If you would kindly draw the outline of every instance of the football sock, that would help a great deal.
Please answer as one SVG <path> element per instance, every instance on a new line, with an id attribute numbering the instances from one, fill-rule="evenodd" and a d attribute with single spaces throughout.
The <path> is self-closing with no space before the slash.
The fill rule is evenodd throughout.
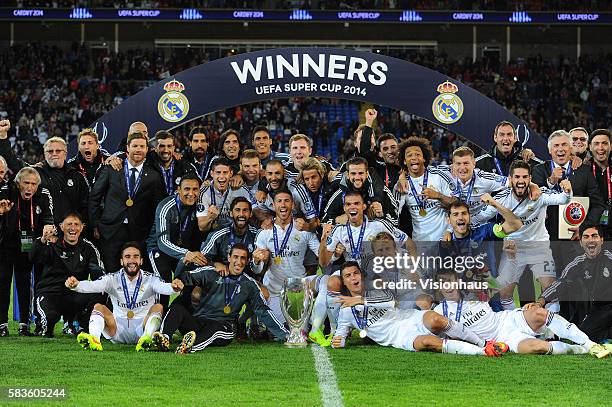
<path id="1" fill-rule="evenodd" d="M 583 354 L 588 352 L 583 346 L 579 345 L 567 344 L 563 342 L 557 341 L 552 341 L 548 343 L 550 347 L 548 354 L 558 355 L 563 354 Z"/>
<path id="2" fill-rule="evenodd" d="M 144 335 L 151 337 L 152 336 L 154 332 L 158 330 L 161 324 L 161 315 L 159 312 L 155 312 L 150 315 L 146 322 L 144 331 Z"/>
<path id="3" fill-rule="evenodd" d="M 320 328 L 324 321 L 327 315 L 327 283 L 329 276 L 325 275 L 320 278 L 318 282 L 318 293 L 316 297 L 311 316 L 310 320 L 311 324 L 311 328 L 310 332 L 316 332 Z"/>
<path id="4" fill-rule="evenodd" d="M 485 353 L 484 348 L 465 342 L 455 340 L 445 339 L 443 342 L 442 353 L 454 354 L 471 355 L 484 355 Z"/>
<path id="5" fill-rule="evenodd" d="M 469 343 L 474 344 L 480 347 L 485 347 L 486 341 L 480 338 L 473 332 L 464 328 L 463 325 L 454 321 L 449 319 L 446 327 L 442 331 L 450 337 L 460 339 Z"/>
<path id="6" fill-rule="evenodd" d="M 509 298 L 507 299 L 503 298 L 499 300 L 503 308 L 503 310 L 513 310 L 516 308 L 515 303 L 513 298 Z"/>
<path id="7" fill-rule="evenodd" d="M 331 333 L 333 333 L 336 331 L 337 325 L 341 304 L 335 302 L 336 298 L 340 293 L 328 290 L 327 295 L 327 314 L 330 323 Z"/>
<path id="8" fill-rule="evenodd" d="M 549 311 L 546 326 L 556 335 L 561 338 L 568 339 L 575 343 L 583 346 L 588 349 L 594 344 L 585 333 L 580 330 L 575 324 L 571 323 L 561 316 L 553 313 Z"/>
<path id="9" fill-rule="evenodd" d="M 89 324 L 89 331 L 90 335 L 94 336 L 99 342 L 105 324 L 103 314 L 97 310 L 93 310 L 90 317 Z"/>

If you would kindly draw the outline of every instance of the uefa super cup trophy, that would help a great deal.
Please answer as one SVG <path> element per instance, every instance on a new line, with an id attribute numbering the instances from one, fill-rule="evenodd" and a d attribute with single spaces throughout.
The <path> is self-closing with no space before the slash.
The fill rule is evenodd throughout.
<path id="1" fill-rule="evenodd" d="M 307 346 L 307 338 L 305 334 L 305 327 L 308 322 L 311 311 L 314 304 L 313 293 L 308 284 L 307 280 L 303 278 L 288 278 L 284 284 L 281 293 L 281 299 L 280 308 L 290 328 L 290 333 L 285 344 L 285 346 L 299 348 Z"/>

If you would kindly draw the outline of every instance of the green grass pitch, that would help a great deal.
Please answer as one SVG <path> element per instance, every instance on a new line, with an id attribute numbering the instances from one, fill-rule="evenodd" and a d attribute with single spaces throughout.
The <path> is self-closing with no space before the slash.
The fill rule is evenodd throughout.
<path id="1" fill-rule="evenodd" d="M 228 347 L 213 348 L 191 355 L 176 355 L 172 353 L 136 353 L 133 346 L 115 345 L 103 340 L 104 351 L 99 353 L 82 350 L 74 338 L 60 334 L 54 339 L 16 337 L 16 324 L 10 323 L 11 336 L 0 339 L 0 385 L 5 392 L 7 387 L 67 387 L 68 397 L 64 402 L 32 400 L 11 402 L 2 394 L 0 405 L 26 405 L 131 406 L 152 405 L 215 406 L 323 406 L 311 349 L 287 349 L 280 343 L 235 343 Z M 610 405 L 612 359 L 598 360 L 588 355 L 574 356 L 528 356 L 510 355 L 500 358 L 475 357 L 407 352 L 373 345 L 363 345 L 358 338 L 353 338 L 348 349 L 328 350 L 345 406 L 483 406 L 487 405 L 504 406 L 587 406 Z"/>

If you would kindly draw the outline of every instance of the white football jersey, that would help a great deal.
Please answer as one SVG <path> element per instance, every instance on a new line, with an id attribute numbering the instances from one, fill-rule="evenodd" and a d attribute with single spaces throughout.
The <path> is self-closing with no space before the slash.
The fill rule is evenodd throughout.
<path id="1" fill-rule="evenodd" d="M 372 254 L 371 243 L 372 239 L 380 232 L 386 232 L 392 235 L 398 247 L 405 244 L 408 239 L 407 235 L 386 220 L 381 219 L 369 220 L 364 216 L 365 229 L 360 249 L 360 257 L 353 256 L 348 230 L 350 227 L 354 247 L 357 251 L 359 244 L 359 238 L 361 227 L 353 227 L 349 223 L 336 225 L 330 234 L 326 243 L 327 251 L 334 252 L 337 244 L 342 243 L 346 249 L 344 255 L 345 261 L 360 261 L 366 258 Z"/>
<path id="2" fill-rule="evenodd" d="M 266 229 L 260 230 L 255 239 L 255 247 L 262 249 L 266 249 L 270 251 L 270 264 L 269 269 L 264 276 L 263 282 L 272 294 L 279 294 L 286 279 L 291 277 L 302 278 L 306 276 L 304 264 L 304 258 L 308 249 L 312 250 L 318 256 L 319 246 L 320 242 L 315 234 L 311 232 L 299 231 L 293 221 L 293 226 L 288 239 L 286 247 L 280 253 L 276 253 L 274 240 L 273 229 Z M 273 226 L 277 233 L 277 245 L 280 250 L 288 228 L 283 229 L 275 223 Z M 254 264 L 254 271 L 260 274 L 263 270 L 264 265 L 263 262 L 258 265 Z M 281 259 L 279 265 L 278 262 L 277 258 Z"/>
<path id="3" fill-rule="evenodd" d="M 395 197 L 398 202 L 398 212 L 400 212 L 404 206 L 407 206 L 412 217 L 413 232 L 412 239 L 416 241 L 439 241 L 443 236 L 447 228 L 446 212 L 440 201 L 436 200 L 426 200 L 425 207 L 426 213 L 424 217 L 419 214 L 421 208 L 418 203 L 408 182 L 408 192 L 403 194 L 395 193 Z M 451 178 L 446 172 L 440 171 L 434 168 L 428 168 L 428 178 L 426 186 L 446 196 L 454 196 L 454 191 Z M 423 189 L 424 175 L 417 178 L 410 177 L 417 195 L 421 194 Z M 419 202 L 422 198 L 419 195 Z"/>
<path id="4" fill-rule="evenodd" d="M 523 222 L 523 226 L 517 231 L 513 232 L 509 238 L 518 242 L 542 242 L 549 241 L 549 235 L 545 225 L 546 213 L 547 206 L 552 205 L 563 205 L 568 203 L 572 197 L 572 193 L 559 192 L 543 187 L 541 188 L 542 194 L 536 201 L 530 200 L 528 197 L 521 201 L 512 193 L 512 189 L 509 187 L 495 196 L 495 200 L 505 207 L 512 210 Z M 473 223 L 484 223 L 499 213 L 493 206 L 486 205 L 478 214 L 474 216 Z"/>
<path id="5" fill-rule="evenodd" d="M 121 275 L 125 272 L 122 270 L 112 273 L 106 274 L 97 280 L 93 281 L 80 281 L 77 287 L 72 290 L 82 293 L 106 293 L 111 297 L 113 308 L 113 314 L 115 318 L 128 319 L 127 314 L 130 310 L 127 305 L 128 301 L 125 297 L 123 288 Z M 136 297 L 135 306 L 131 310 L 134 314 L 133 319 L 145 318 L 151 307 L 155 304 L 157 295 L 170 295 L 175 293 L 170 283 L 166 283 L 158 277 L 149 272 L 141 271 L 142 279 L 141 284 Z M 135 291 L 138 279 L 131 280 L 125 275 L 127 290 L 130 301 Z"/>
<path id="6" fill-rule="evenodd" d="M 411 338 L 413 340 L 415 331 L 421 331 L 422 334 L 429 334 L 422 322 L 424 311 L 415 309 L 380 308 L 369 305 L 367 317 L 367 336 L 381 346 L 389 346 L 401 349 L 412 350 Z M 363 320 L 364 305 L 358 305 L 354 307 L 341 308 L 338 320 L 338 326 L 334 336 L 347 337 L 351 328 L 360 329 L 357 319 Z M 357 318 L 353 313 L 353 309 L 357 315 Z"/>
<path id="7" fill-rule="evenodd" d="M 474 183 L 468 204 L 470 215 L 473 216 L 481 211 L 485 204 L 481 202 L 480 198 L 485 193 L 492 193 L 500 190 L 506 188 L 508 181 L 507 177 L 484 171 L 477 168 L 473 172 Z M 447 174 L 452 179 L 454 184 L 452 188 L 456 197 L 465 202 L 467 198 L 470 184 L 473 179 L 469 179 L 465 184 L 451 174 L 450 166 L 437 166 L 438 170 Z"/>
<path id="8" fill-rule="evenodd" d="M 504 320 L 507 316 L 507 311 L 498 312 L 494 312 L 487 302 L 477 301 L 463 301 L 461 311 L 460 322 L 465 328 L 471 330 L 482 339 L 487 340 L 497 338 Z M 447 315 L 444 314 L 444 307 L 443 303 L 438 304 L 434 309 L 435 312 L 445 316 L 451 320 L 457 321 L 457 315 L 459 303 L 454 301 L 447 301 Z"/>

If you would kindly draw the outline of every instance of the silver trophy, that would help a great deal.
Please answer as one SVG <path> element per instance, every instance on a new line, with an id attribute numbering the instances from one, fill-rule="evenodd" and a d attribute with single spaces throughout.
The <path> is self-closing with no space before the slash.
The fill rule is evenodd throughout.
<path id="1" fill-rule="evenodd" d="M 302 348 L 307 346 L 307 339 L 305 331 L 314 302 L 314 295 L 309 286 L 309 282 L 303 278 L 288 278 L 285 282 L 281 291 L 281 297 L 280 308 L 290 328 L 290 332 L 285 343 L 286 346 L 293 348 Z"/>

